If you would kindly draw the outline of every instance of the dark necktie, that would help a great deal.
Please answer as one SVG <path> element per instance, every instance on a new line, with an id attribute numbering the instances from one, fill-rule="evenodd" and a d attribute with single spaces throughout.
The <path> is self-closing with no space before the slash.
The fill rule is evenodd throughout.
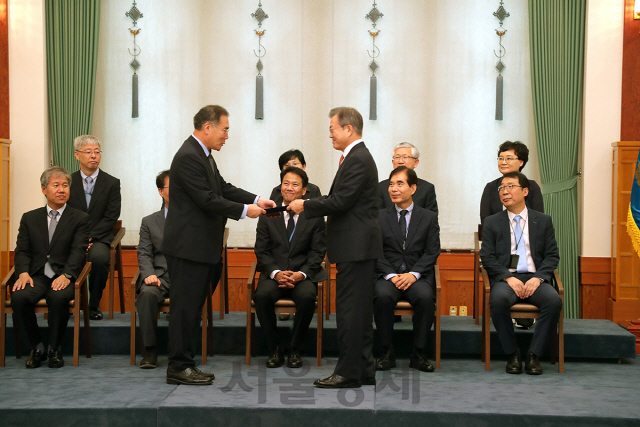
<path id="1" fill-rule="evenodd" d="M 290 242 L 295 229 L 295 225 L 294 216 L 293 214 L 289 214 L 289 217 L 286 230 L 287 232 L 288 239 Z"/>
<path id="2" fill-rule="evenodd" d="M 48 229 L 49 242 L 51 242 L 53 236 L 57 225 L 57 217 L 59 213 L 55 210 L 49 211 L 49 215 L 51 218 Z M 45 265 L 44 273 L 47 277 L 52 278 L 55 274 L 48 261 Z"/>
<path id="3" fill-rule="evenodd" d="M 409 212 L 406 210 L 401 210 L 400 213 L 399 224 L 402 237 L 403 245 L 403 251 L 405 248 L 407 231 L 406 214 Z M 400 273 L 404 273 L 406 270 L 406 263 L 405 265 L 404 261 L 400 267 Z"/>
<path id="4" fill-rule="evenodd" d="M 210 153 L 208 157 L 209 163 L 213 173 L 214 177 L 216 176 L 216 172 L 215 163 L 211 153 Z"/>

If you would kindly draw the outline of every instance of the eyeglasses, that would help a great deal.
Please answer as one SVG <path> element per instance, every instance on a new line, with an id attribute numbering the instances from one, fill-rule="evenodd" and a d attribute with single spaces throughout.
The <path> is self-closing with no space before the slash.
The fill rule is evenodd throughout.
<path id="1" fill-rule="evenodd" d="M 498 187 L 498 192 L 500 193 L 504 191 L 505 190 L 509 192 L 510 192 L 516 187 L 521 187 L 523 186 L 512 184 L 507 185 Z"/>
<path id="2" fill-rule="evenodd" d="M 397 155 L 392 157 L 392 160 L 397 160 L 395 161 L 402 160 L 413 159 L 417 159 L 417 157 L 415 157 L 407 155 Z"/>
<path id="3" fill-rule="evenodd" d="M 228 134 L 229 132 L 229 128 L 223 129 L 224 128 L 219 128 L 219 126 L 220 125 L 214 125 L 213 123 L 209 122 L 207 123 L 210 123 L 213 128 L 218 128 L 224 133 L 224 134 Z"/>
<path id="4" fill-rule="evenodd" d="M 83 151 L 79 150 L 76 150 L 76 152 L 82 153 L 88 156 L 91 156 L 92 154 L 97 155 L 95 156 L 101 155 L 102 151 L 97 149 L 98 150 L 87 150 Z"/>
<path id="5" fill-rule="evenodd" d="M 515 157 L 498 157 L 498 162 L 511 162 L 517 160 L 519 160 L 519 158 Z"/>

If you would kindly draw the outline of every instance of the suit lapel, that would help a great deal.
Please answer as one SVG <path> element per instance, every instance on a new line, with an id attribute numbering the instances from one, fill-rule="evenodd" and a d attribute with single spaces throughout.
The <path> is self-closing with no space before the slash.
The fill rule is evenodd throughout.
<path id="1" fill-rule="evenodd" d="M 156 215 L 155 220 L 160 232 L 160 236 L 163 236 L 163 233 L 165 221 L 164 213 L 164 209 L 163 207 Z"/>
<path id="2" fill-rule="evenodd" d="M 333 192 L 333 189 L 336 182 L 337 182 L 344 165 L 354 152 L 355 151 L 364 147 L 365 147 L 364 142 L 365 141 L 360 142 L 354 146 L 352 148 L 344 159 L 335 176 L 330 189 L 329 194 L 330 196 Z"/>
<path id="3" fill-rule="evenodd" d="M 536 239 L 538 227 L 538 216 L 532 210 L 528 209 L 528 221 L 527 221 L 529 229 L 529 241 L 531 257 L 535 265 L 535 251 Z"/>
<path id="4" fill-rule="evenodd" d="M 92 209 L 96 202 L 96 200 L 99 196 L 106 188 L 106 175 L 101 171 L 96 179 L 95 183 L 90 200 L 89 207 L 88 205 L 87 212 L 88 212 Z M 84 185 L 83 188 L 84 190 Z"/>
<path id="5" fill-rule="evenodd" d="M 392 207 L 384 211 L 386 215 L 388 223 L 396 239 L 399 248 L 403 251 L 403 237 L 399 226 L 399 222 L 397 217 L 397 213 L 395 207 Z"/>
<path id="6" fill-rule="evenodd" d="M 84 192 L 84 186 L 82 176 L 79 171 L 72 175 L 72 182 L 76 182 L 80 184 L 70 186 L 73 193 L 73 199 L 82 200 L 82 206 L 85 212 L 88 211 L 88 207 L 86 205 L 86 198 Z"/>
<path id="7" fill-rule="evenodd" d="M 505 253 L 510 256 L 511 252 L 511 232 L 508 214 L 506 209 L 500 214 L 500 231 L 503 236 L 498 236 L 498 241 L 501 246 L 500 250 L 497 250 L 497 253 Z"/>
<path id="8" fill-rule="evenodd" d="M 408 229 L 408 234 L 406 238 L 406 247 L 410 247 L 409 246 L 423 218 L 423 216 L 418 212 L 420 208 L 414 205 L 413 211 L 412 212 Z"/>
<path id="9" fill-rule="evenodd" d="M 305 218 L 304 214 L 300 214 L 296 224 L 295 231 L 289 244 L 289 252 L 292 253 L 293 249 L 299 240 L 309 222 Z"/>
<path id="10" fill-rule="evenodd" d="M 43 207 L 41 211 L 38 213 L 38 217 L 37 221 L 39 230 L 42 236 L 41 240 L 45 242 L 47 249 L 49 248 L 48 227 L 47 212 L 47 208 Z"/>
<path id="11" fill-rule="evenodd" d="M 214 167 L 216 171 L 215 174 L 209 162 L 208 156 L 207 156 L 197 140 L 191 135 L 188 140 L 193 148 L 197 152 L 198 156 L 205 167 L 208 173 L 208 177 L 213 189 L 217 194 L 221 194 L 221 187 L 219 179 L 220 175 L 214 158 Z"/>
<path id="12" fill-rule="evenodd" d="M 56 241 L 59 236 L 63 233 L 66 226 L 70 223 L 72 214 L 68 206 L 58 220 L 58 223 L 55 230 L 50 243 L 49 244 L 49 248 L 52 248 Z M 47 230 L 47 241 L 48 239 L 48 228 Z M 45 210 L 46 213 L 46 207 Z"/>

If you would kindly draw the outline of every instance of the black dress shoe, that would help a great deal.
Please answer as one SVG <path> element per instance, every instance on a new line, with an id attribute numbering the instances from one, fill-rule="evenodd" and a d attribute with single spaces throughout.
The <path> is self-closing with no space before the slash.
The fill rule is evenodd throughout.
<path id="1" fill-rule="evenodd" d="M 533 352 L 528 352 L 526 361 L 525 366 L 525 370 L 526 374 L 533 375 L 542 375 L 542 369 L 538 357 Z"/>
<path id="2" fill-rule="evenodd" d="M 98 309 L 90 309 L 89 312 L 90 310 L 89 316 L 91 320 L 101 320 L 103 319 L 103 315 L 101 311 Z"/>
<path id="3" fill-rule="evenodd" d="M 522 362 L 520 352 L 519 350 L 509 356 L 508 362 L 506 366 L 506 372 L 510 374 L 522 374 Z"/>
<path id="4" fill-rule="evenodd" d="M 157 367 L 157 350 L 153 349 L 147 349 L 140 364 L 140 368 L 143 369 L 153 369 Z"/>
<path id="5" fill-rule="evenodd" d="M 301 356 L 299 350 L 295 349 L 292 349 L 287 359 L 287 367 L 290 368 L 298 368 L 302 367 L 302 361 Z"/>
<path id="6" fill-rule="evenodd" d="M 412 357 L 410 361 L 410 368 L 416 369 L 423 372 L 434 372 L 434 367 L 425 356 L 421 354 L 417 354 Z"/>
<path id="7" fill-rule="evenodd" d="M 396 367 L 396 360 L 394 350 L 390 346 L 384 353 L 382 357 L 377 360 L 376 365 L 376 370 L 386 371 L 392 368 Z"/>
<path id="8" fill-rule="evenodd" d="M 41 362 L 46 360 L 47 359 L 47 355 L 42 352 L 41 350 L 36 348 L 36 349 L 31 350 L 30 355 L 26 362 L 26 368 L 30 369 L 37 368 L 41 366 Z"/>
<path id="9" fill-rule="evenodd" d="M 333 374 L 325 379 L 320 379 L 316 380 L 313 384 L 317 387 L 322 388 L 358 388 L 362 386 L 358 380 L 350 379 L 334 374 Z"/>
<path id="10" fill-rule="evenodd" d="M 168 366 L 166 380 L 167 384 L 180 385 L 212 385 L 212 380 L 204 377 L 199 374 L 195 369 L 191 368 L 187 368 L 181 371 L 176 371 L 169 367 Z"/>
<path id="11" fill-rule="evenodd" d="M 62 354 L 60 350 L 49 350 L 48 355 L 49 360 L 48 363 L 49 368 L 60 368 L 64 366 L 64 360 Z"/>
<path id="12" fill-rule="evenodd" d="M 276 368 L 281 367 L 284 363 L 284 354 L 282 348 L 278 345 L 274 350 L 271 355 L 267 360 L 266 363 L 266 367 L 269 368 Z"/>
<path id="13" fill-rule="evenodd" d="M 215 379 L 215 375 L 212 373 L 203 371 L 196 367 L 193 367 L 192 369 L 201 376 L 208 379 L 212 381 L 213 380 Z"/>

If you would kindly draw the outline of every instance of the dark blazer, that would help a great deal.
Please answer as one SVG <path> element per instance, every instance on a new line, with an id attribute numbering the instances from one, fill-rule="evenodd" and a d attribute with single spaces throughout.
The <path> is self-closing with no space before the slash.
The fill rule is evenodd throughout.
<path id="1" fill-rule="evenodd" d="M 140 269 L 140 278 L 143 280 L 151 275 L 155 275 L 159 278 L 162 278 L 169 282 L 169 276 L 167 262 L 165 257 L 161 250 L 163 239 L 165 221 L 164 208 L 143 218 L 141 223 L 139 243 L 137 249 L 138 264 Z"/>
<path id="2" fill-rule="evenodd" d="M 376 272 L 380 279 L 389 274 L 399 273 L 400 267 L 404 262 L 407 272 L 416 272 L 427 278 L 434 278 L 434 268 L 441 250 L 439 234 L 439 226 L 437 216 L 433 211 L 422 208 L 414 204 L 414 206 L 409 224 L 405 248 L 403 250 L 403 238 L 400 228 L 395 207 L 380 210 L 379 215 L 380 226 L 382 231 L 384 257 L 379 259 L 376 264 Z"/>
<path id="3" fill-rule="evenodd" d="M 47 213 L 46 206 L 24 213 L 20 222 L 14 260 L 16 277 L 25 272 L 32 276 L 42 269 L 48 261 L 56 275 L 60 275 L 64 273 L 70 274 L 74 279 L 78 277 L 84 265 L 86 249 L 89 243 L 90 217 L 86 214 L 67 205 L 63 213 L 59 218 L 57 227 L 49 244 Z"/>
<path id="4" fill-rule="evenodd" d="M 70 189 L 70 198 L 67 204 L 77 210 L 85 212 L 89 214 L 91 227 L 90 236 L 93 242 L 101 242 L 110 244 L 114 237 L 113 229 L 121 213 L 121 203 L 120 180 L 112 176 L 100 169 L 95 184 L 89 207 L 87 207 L 83 184 L 83 180 L 79 170 L 72 174 L 72 181 Z"/>
<path id="5" fill-rule="evenodd" d="M 417 188 L 412 198 L 415 206 L 418 206 L 432 211 L 438 214 L 438 209 L 434 185 L 425 180 L 418 178 Z M 389 179 L 381 181 L 378 185 L 379 193 L 378 205 L 379 209 L 385 209 L 392 208 L 394 204 L 391 199 L 388 192 L 389 186 Z"/>
<path id="6" fill-rule="evenodd" d="M 480 211 L 481 223 L 483 224 L 486 217 L 503 211 L 503 207 L 498 190 L 503 178 L 501 177 L 486 184 L 481 199 Z M 526 205 L 528 209 L 532 209 L 540 212 L 544 212 L 544 205 L 540 187 L 534 180 L 529 180 L 530 184 L 529 193 L 526 199 Z"/>
<path id="7" fill-rule="evenodd" d="M 374 160 L 363 141 L 353 147 L 343 161 L 335 176 L 328 196 L 305 200 L 304 207 L 308 219 L 327 215 L 328 256 L 332 263 L 351 262 L 382 258 L 383 254 L 380 228 L 378 222 L 377 195 L 377 168 Z"/>
<path id="8" fill-rule="evenodd" d="M 252 204 L 257 196 L 224 181 L 216 165 L 215 178 L 208 159 L 199 143 L 194 137 L 190 136 L 177 152 L 171 164 L 170 195 L 170 207 L 166 220 L 162 248 L 163 254 L 203 263 L 215 264 L 220 262 L 224 230 L 227 218 L 240 219 L 245 204 Z"/>
<path id="9" fill-rule="evenodd" d="M 254 249 L 258 263 L 258 270 L 262 273 L 259 280 L 268 279 L 271 272 L 275 270 L 303 271 L 309 280 L 316 283 L 327 279 L 325 270 L 321 267 L 326 251 L 325 221 L 322 217 L 310 219 L 309 220 L 303 211 L 298 218 L 294 234 L 289 243 L 283 218 L 267 218 L 263 216 L 259 217 L 256 233 L 256 240 Z M 277 203 L 281 203 L 281 197 Z"/>
<path id="10" fill-rule="evenodd" d="M 309 182 L 307 186 L 307 191 L 302 197 L 302 199 L 308 199 L 323 196 L 318 186 Z M 270 196 L 270 200 L 275 200 L 278 198 L 282 199 L 281 188 L 281 184 L 275 187 L 274 187 Z"/>
<path id="11" fill-rule="evenodd" d="M 480 255 L 483 266 L 487 272 L 492 285 L 497 282 L 514 275 L 509 270 L 511 251 L 511 232 L 507 210 L 506 210 L 485 218 L 483 229 L 483 237 Z M 528 209 L 527 227 L 529 227 L 529 238 L 531 253 L 536 270 L 533 276 L 550 282 L 554 269 L 558 267 L 559 253 L 555 237 L 555 233 L 551 217 L 532 209 Z"/>

